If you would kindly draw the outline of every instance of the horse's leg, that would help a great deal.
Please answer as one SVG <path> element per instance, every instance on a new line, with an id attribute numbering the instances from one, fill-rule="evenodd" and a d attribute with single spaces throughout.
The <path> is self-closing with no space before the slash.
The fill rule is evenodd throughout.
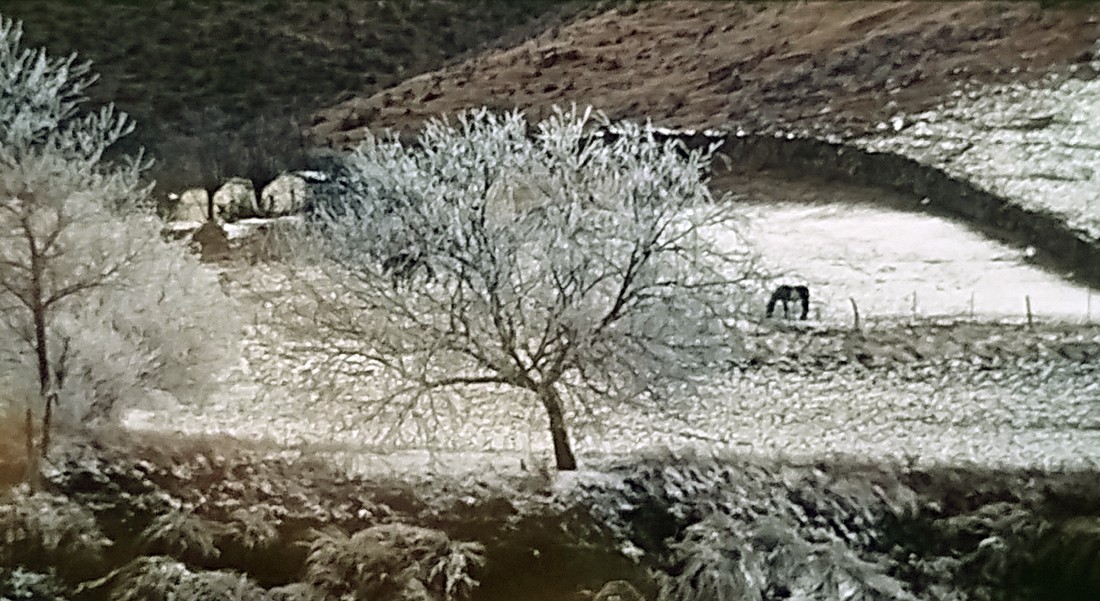
<path id="1" fill-rule="evenodd" d="M 806 320 L 808 317 L 810 301 L 810 295 L 808 286 L 799 286 L 798 290 L 802 307 L 801 320 Z"/>

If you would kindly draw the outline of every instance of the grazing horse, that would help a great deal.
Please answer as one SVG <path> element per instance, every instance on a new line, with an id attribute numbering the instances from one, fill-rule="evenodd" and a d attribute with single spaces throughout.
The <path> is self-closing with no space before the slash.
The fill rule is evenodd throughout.
<path id="1" fill-rule="evenodd" d="M 777 301 L 782 303 L 785 318 L 790 318 L 788 303 L 798 301 L 800 301 L 802 309 L 800 320 L 807 320 L 809 311 L 810 295 L 808 287 L 804 285 L 792 286 L 780 285 L 772 294 L 768 302 L 766 312 L 767 317 L 772 317 Z"/>

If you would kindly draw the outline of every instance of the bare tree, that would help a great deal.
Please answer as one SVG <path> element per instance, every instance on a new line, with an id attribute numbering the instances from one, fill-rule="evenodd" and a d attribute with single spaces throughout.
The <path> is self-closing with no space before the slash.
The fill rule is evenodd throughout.
<path id="1" fill-rule="evenodd" d="M 406 146 L 396 138 L 367 140 L 347 160 L 350 194 L 319 199 L 312 224 L 299 241 L 296 281 L 308 291 L 296 306 L 304 334 L 343 380 L 367 379 L 382 391 L 367 400 L 386 408 L 376 414 L 398 419 L 446 405 L 447 390 L 489 386 L 525 390 L 545 411 L 558 469 L 577 468 L 568 425 L 571 413 L 591 407 L 671 398 L 723 368 L 738 346 L 739 321 L 756 280 L 751 251 L 740 241 L 730 204 L 712 199 L 704 179 L 715 148 L 690 151 L 678 142 L 661 142 L 651 128 L 634 124 L 610 124 L 602 114 L 560 111 L 532 127 L 520 113 L 496 115 L 482 109 L 428 125 L 415 144 Z"/>
<path id="2" fill-rule="evenodd" d="M 86 63 L 51 59 L 42 51 L 20 49 L 21 30 L 17 24 L 0 18 L 0 96 L 6 99 L 0 106 L 0 365 L 0 381 L 10 389 L 25 385 L 29 367 L 43 403 L 40 453 L 47 454 L 56 401 L 65 400 L 73 420 L 110 416 L 134 392 L 201 390 L 205 372 L 218 361 L 220 344 L 200 349 L 217 330 L 232 340 L 232 307 L 206 305 L 221 294 L 216 278 L 180 247 L 160 239 L 161 222 L 154 216 L 141 175 L 146 165 L 139 157 L 114 163 L 103 159 L 106 151 L 134 128 L 128 118 L 109 107 L 88 114 L 78 111 L 84 88 L 94 80 Z M 211 320 L 213 311 L 222 311 L 227 318 Z"/>

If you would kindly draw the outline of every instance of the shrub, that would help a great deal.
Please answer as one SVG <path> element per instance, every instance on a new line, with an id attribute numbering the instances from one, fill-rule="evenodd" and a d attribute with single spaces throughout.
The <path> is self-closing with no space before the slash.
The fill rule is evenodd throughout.
<path id="1" fill-rule="evenodd" d="M 192 511 L 174 508 L 155 517 L 140 537 L 148 555 L 168 555 L 178 559 L 201 561 L 218 557 L 220 552 L 214 540 L 227 529 L 223 526 L 214 524 L 195 515 Z"/>
<path id="2" fill-rule="evenodd" d="M 65 497 L 41 492 L 31 493 L 25 486 L 14 489 L 11 496 L 0 503 L 0 559 L 5 565 L 66 566 L 73 568 L 83 565 L 94 565 L 113 542 L 102 533 L 93 513 Z"/>
<path id="3" fill-rule="evenodd" d="M 138 558 L 120 570 L 103 579 L 99 584 L 109 586 L 111 601 L 203 601 L 214 599 L 229 601 L 265 601 L 269 598 L 264 590 L 245 576 L 234 572 L 226 571 L 196 571 L 176 560 L 160 556 Z"/>
<path id="4" fill-rule="evenodd" d="M 478 584 L 470 572 L 483 565 L 483 548 L 479 544 L 450 541 L 443 532 L 402 524 L 389 524 L 367 528 L 350 536 L 336 530 L 319 532 L 312 543 L 308 560 L 307 581 L 330 598 L 369 599 L 413 601 L 459 601 L 470 598 L 470 593 Z"/>
<path id="5" fill-rule="evenodd" d="M 0 568 L 0 599 L 15 601 L 66 601 L 63 585 L 51 574 L 46 574 L 28 571 L 21 568 L 11 570 Z"/>

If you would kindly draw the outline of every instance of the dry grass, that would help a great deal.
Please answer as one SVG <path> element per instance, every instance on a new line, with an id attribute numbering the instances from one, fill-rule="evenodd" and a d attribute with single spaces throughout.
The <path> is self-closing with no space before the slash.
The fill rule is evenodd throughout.
<path id="1" fill-rule="evenodd" d="M 26 473 L 25 429 L 23 412 L 10 408 L 0 414 L 0 493 L 9 489 L 22 481 Z"/>

